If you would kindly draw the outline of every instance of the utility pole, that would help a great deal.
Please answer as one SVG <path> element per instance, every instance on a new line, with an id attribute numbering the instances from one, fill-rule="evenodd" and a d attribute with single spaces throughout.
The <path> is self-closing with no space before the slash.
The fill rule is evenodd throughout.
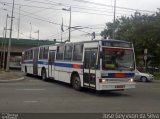
<path id="1" fill-rule="evenodd" d="M 38 47 L 39 45 L 39 28 L 37 32 L 38 36 Z"/>
<path id="2" fill-rule="evenodd" d="M 10 39 L 9 37 L 8 48 L 7 61 L 6 71 L 9 71 L 10 61 L 10 56 L 11 42 L 12 34 L 13 20 L 14 6 L 14 0 L 13 1 L 12 10 L 11 19 L 10 32 L 10 37 L 9 35 Z"/>
<path id="3" fill-rule="evenodd" d="M 30 28 L 31 26 L 30 31 L 30 41 L 32 38 L 32 23 L 30 21 Z"/>
<path id="4" fill-rule="evenodd" d="M 70 43 L 71 35 L 71 5 L 70 8 L 70 16 L 69 29 L 69 41 Z"/>
<path id="5" fill-rule="evenodd" d="M 39 45 L 39 29 L 33 33 L 37 33 L 38 37 L 37 36 L 38 42 L 38 47 Z"/>
<path id="6" fill-rule="evenodd" d="M 4 67 L 2 66 L 3 64 L 3 52 L 1 50 L 0 63 L 0 68 Z M 2 41 L 1 46 L 2 50 L 4 46 L 4 41 Z M 5 28 L 4 26 L 3 33 L 3 39 L 4 37 L 5 32 Z"/>
<path id="7" fill-rule="evenodd" d="M 70 15 L 69 26 L 69 40 L 68 40 L 70 43 L 71 35 L 71 5 L 69 9 L 62 8 L 64 9 L 61 10 L 70 11 Z"/>
<path id="8" fill-rule="evenodd" d="M 113 40 L 115 37 L 115 26 L 116 28 L 115 24 L 116 14 L 116 0 L 114 0 L 114 12 L 113 25 L 114 25 L 113 28 L 114 26 L 113 31 Z"/>
<path id="9" fill-rule="evenodd" d="M 62 36 L 64 31 L 63 26 L 63 18 L 62 18 L 61 31 L 61 44 L 62 42 L 63 37 Z"/>
<path id="10" fill-rule="evenodd" d="M 21 6 L 19 6 L 19 12 L 18 25 L 18 33 L 17 38 L 19 41 L 19 37 L 20 27 L 20 12 Z"/>
<path id="11" fill-rule="evenodd" d="M 7 21 L 9 16 L 8 15 L 7 13 L 6 20 L 5 33 L 4 39 L 5 37 L 4 41 L 4 45 L 3 54 L 3 69 L 5 69 L 5 63 L 6 51 L 6 45 L 5 47 L 6 43 L 7 32 L 8 28 L 7 30 L 7 24 L 8 22 Z"/>

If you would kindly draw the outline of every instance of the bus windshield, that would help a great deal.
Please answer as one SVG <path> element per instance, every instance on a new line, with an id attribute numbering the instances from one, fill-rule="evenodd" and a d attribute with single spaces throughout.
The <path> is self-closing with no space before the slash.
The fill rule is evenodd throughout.
<path id="1" fill-rule="evenodd" d="M 103 48 L 102 66 L 102 69 L 105 70 L 134 70 L 135 65 L 134 64 L 134 54 L 132 49 L 128 49 L 112 48 Z"/>

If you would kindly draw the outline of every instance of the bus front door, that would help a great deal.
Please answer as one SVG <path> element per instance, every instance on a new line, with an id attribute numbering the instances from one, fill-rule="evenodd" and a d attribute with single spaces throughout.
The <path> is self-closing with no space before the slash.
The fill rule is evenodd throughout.
<path id="1" fill-rule="evenodd" d="M 49 61 L 48 66 L 48 77 L 49 77 L 53 78 L 54 76 L 54 65 L 55 55 L 55 51 L 51 51 L 53 50 L 49 51 L 49 59 L 48 63 Z"/>
<path id="2" fill-rule="evenodd" d="M 99 50 L 95 49 L 85 49 L 84 59 L 84 63 L 83 76 L 83 83 L 84 87 L 87 87 L 95 89 L 96 87 L 96 69 L 97 55 L 97 51 Z"/>

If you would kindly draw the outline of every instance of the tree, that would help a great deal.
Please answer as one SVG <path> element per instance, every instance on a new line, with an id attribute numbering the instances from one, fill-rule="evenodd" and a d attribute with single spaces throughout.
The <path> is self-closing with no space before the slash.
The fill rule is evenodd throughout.
<path id="1" fill-rule="evenodd" d="M 129 41 L 133 43 L 135 48 L 137 64 L 140 65 L 139 56 L 143 57 L 143 52 L 145 48 L 147 48 L 149 53 L 149 57 L 150 56 L 153 58 L 148 58 L 148 60 L 152 59 L 152 65 L 156 65 L 154 66 L 160 65 L 160 24 L 160 10 L 155 14 L 150 15 L 144 14 L 142 14 L 138 12 L 134 12 L 136 13 L 130 17 L 123 16 L 117 19 L 116 19 L 115 23 L 110 23 L 112 22 L 106 23 L 106 29 L 105 29 L 101 32 L 101 36 L 103 36 L 113 38 L 113 32 L 114 34 L 114 38 L 116 39 Z"/>

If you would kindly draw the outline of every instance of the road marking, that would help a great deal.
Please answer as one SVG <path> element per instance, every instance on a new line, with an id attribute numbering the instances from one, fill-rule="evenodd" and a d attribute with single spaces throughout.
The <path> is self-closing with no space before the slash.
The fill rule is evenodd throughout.
<path id="1" fill-rule="evenodd" d="M 17 89 L 15 90 L 19 90 L 22 91 L 20 90 L 29 91 L 42 91 L 47 89 Z"/>
<path id="2" fill-rule="evenodd" d="M 32 101 L 22 101 L 25 103 L 36 103 L 40 101 L 38 101 L 30 100 Z"/>

